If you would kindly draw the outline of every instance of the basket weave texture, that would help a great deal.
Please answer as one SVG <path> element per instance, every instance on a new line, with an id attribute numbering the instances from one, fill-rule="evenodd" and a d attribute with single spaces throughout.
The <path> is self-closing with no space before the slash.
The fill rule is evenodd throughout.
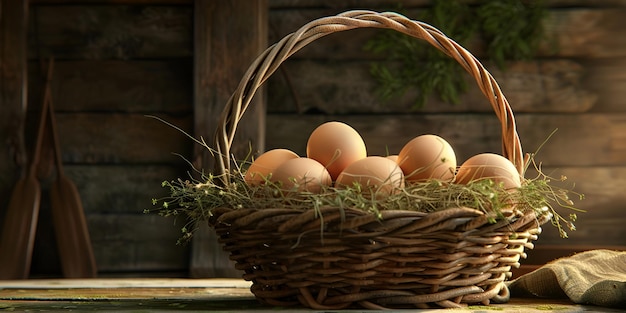
<path id="1" fill-rule="evenodd" d="M 314 210 L 299 210 L 287 207 L 270 209 L 224 208 L 213 210 L 209 223 L 216 231 L 223 248 L 228 251 L 237 269 L 244 271 L 243 278 L 252 282 L 251 290 L 261 302 L 275 306 L 300 305 L 315 309 L 340 309 L 358 307 L 371 309 L 396 308 L 458 307 L 467 304 L 485 304 L 508 301 L 509 296 L 505 281 L 511 277 L 511 268 L 519 266 L 520 258 L 525 258 L 524 249 L 531 249 L 549 215 L 509 209 L 493 224 L 492 217 L 478 209 L 463 207 L 451 208 L 429 213 L 410 211 L 381 211 L 381 217 L 358 209 L 330 207 Z M 502 126 L 502 155 L 511 160 L 521 174 L 525 163 L 512 111 L 496 81 L 472 54 L 430 25 L 391 12 L 349 11 L 341 14 L 312 21 L 268 48 L 250 66 L 223 111 L 216 136 L 217 174 L 229 173 L 231 161 L 230 150 L 238 124 L 256 91 L 277 69 L 283 61 L 308 44 L 325 35 L 358 28 L 378 28 L 391 29 L 425 41 L 454 59 L 474 77 L 478 86 L 492 106 Z M 227 185 L 229 175 L 221 175 Z"/>

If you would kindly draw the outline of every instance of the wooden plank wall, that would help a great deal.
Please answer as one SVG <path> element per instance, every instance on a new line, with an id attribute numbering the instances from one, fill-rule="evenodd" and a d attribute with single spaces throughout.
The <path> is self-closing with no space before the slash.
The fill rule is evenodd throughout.
<path id="1" fill-rule="evenodd" d="M 40 105 L 41 76 L 38 59 L 52 57 L 57 59 L 53 81 L 53 97 L 56 107 L 62 154 L 67 174 L 76 182 L 83 201 L 100 275 L 186 275 L 189 261 L 189 246 L 176 246 L 181 223 L 154 215 L 142 214 L 143 209 L 151 207 L 151 198 L 164 195 L 166 191 L 160 185 L 162 181 L 187 176 L 188 164 L 174 153 L 191 159 L 192 143 L 179 132 L 146 115 L 157 115 L 189 132 L 193 131 L 193 11 L 190 3 L 179 4 L 175 2 L 156 4 L 129 3 L 35 1 L 31 3 L 28 35 L 29 83 L 29 116 L 37 116 Z M 47 204 L 44 199 L 41 213 L 32 271 L 35 276 L 57 275 L 59 268 Z"/>
<path id="2" fill-rule="evenodd" d="M 192 170 L 186 160 L 198 168 L 212 170 L 212 161 L 204 150 L 181 133 L 145 115 L 155 115 L 191 134 L 212 141 L 219 113 L 250 62 L 266 45 L 267 1 L 258 1 L 251 7 L 247 1 L 132 0 L 35 0 L 30 2 L 28 33 L 28 47 L 29 101 L 26 132 L 27 141 L 32 139 L 41 101 L 41 74 L 39 60 L 53 57 L 57 60 L 52 88 L 55 101 L 64 162 L 69 176 L 76 182 L 83 200 L 100 276 L 223 276 L 233 268 L 225 253 L 219 253 L 221 248 L 206 230 L 199 233 L 192 245 L 175 246 L 184 221 L 143 214 L 143 209 L 151 207 L 151 198 L 167 195 L 167 191 L 160 186 L 162 181 L 189 177 Z M 59 276 L 59 268 L 48 202 L 43 201 L 33 263 L 33 276 Z M 231 152 L 241 155 L 248 154 L 251 140 L 255 149 L 263 150 L 265 106 L 261 95 L 255 100 L 255 107 L 245 120 Z M 45 191 L 52 179 L 50 151 L 48 148 L 41 172 Z M 14 179 L 7 175 L 7 183 L 2 185 L 2 192 L 8 191 Z M 13 74 L 12 79 L 18 82 L 20 75 Z M 17 88 L 12 93 L 18 101 Z M 19 105 L 12 105 L 10 110 L 17 110 Z M 11 136 L 22 133 L 16 129 Z"/>
<path id="3" fill-rule="evenodd" d="M 28 14 L 28 4 L 15 1 L 0 0 L 0 148 L 0 233 L 5 234 L 5 224 L 10 223 L 7 217 L 9 213 L 4 214 L 13 198 L 13 187 L 19 179 L 24 179 L 27 174 L 26 166 L 28 162 L 28 153 L 24 138 L 26 99 L 27 75 L 27 65 L 24 56 L 27 50 L 26 37 L 26 22 Z M 6 277 L 5 270 L 1 276 Z M 5 241 L 1 240 L 3 247 Z"/>
<path id="4" fill-rule="evenodd" d="M 518 129 L 525 152 L 534 152 L 554 129 L 559 129 L 537 156 L 537 160 L 543 162 L 545 172 L 555 171 L 568 177 L 568 181 L 576 184 L 574 190 L 585 194 L 586 199 L 576 203 L 588 213 L 578 215 L 577 230 L 569 233 L 569 239 L 561 239 L 553 226 L 546 225 L 534 251 L 530 253 L 529 262 L 542 263 L 549 259 L 585 249 L 603 247 L 626 247 L 625 214 L 626 195 L 622 190 L 626 185 L 626 102 L 626 37 L 622 36 L 626 25 L 626 7 L 622 1 L 573 1 L 546 1 L 551 8 L 545 26 L 548 40 L 534 60 L 510 64 L 507 71 L 501 72 L 487 61 L 483 62 L 501 85 L 516 115 Z M 456 151 L 460 163 L 477 152 L 501 152 L 499 127 L 490 107 L 473 83 L 458 105 L 449 105 L 432 98 L 421 111 L 410 110 L 412 103 L 408 97 L 384 103 L 373 94 L 375 83 L 368 73 L 369 63 L 378 58 L 362 50 L 364 45 L 378 30 L 359 29 L 327 36 L 311 44 L 285 62 L 281 70 L 270 79 L 268 92 L 267 149 L 282 147 L 304 154 L 307 135 L 323 121 L 336 119 L 349 123 L 361 133 L 371 154 L 397 153 L 405 142 L 419 134 L 434 133 L 448 139 Z M 310 20 L 355 8 L 383 10 L 395 6 L 386 1 L 367 0 L 341 1 L 305 1 L 275 0 L 271 2 L 270 25 L 270 43 L 278 40 Z M 409 0 L 400 2 L 407 16 L 414 18 L 430 1 Z M 478 40 L 467 48 L 480 58 L 482 48 Z"/>
<path id="5" fill-rule="evenodd" d="M 7 207 L 11 191 L 11 187 L 23 172 L 19 171 L 27 162 L 27 153 L 23 133 L 25 125 L 24 113 L 26 100 L 27 70 L 26 62 L 22 57 L 27 51 L 25 22 L 28 12 L 28 6 L 24 4 L 5 0 L 0 0 L 0 143 L 2 147 L 0 157 L 0 187 L 0 196 L 2 207 Z M 3 222 L 4 214 L 0 214 L 0 223 Z"/>
<path id="6" fill-rule="evenodd" d="M 195 84 L 194 127 L 198 135 L 204 134 L 205 138 L 211 142 L 213 134 L 216 130 L 220 115 L 229 99 L 249 65 L 267 46 L 268 0 L 257 0 L 252 4 L 247 0 L 211 1 L 194 1 L 194 20 L 195 48 L 194 52 Z M 241 272 L 235 269 L 233 263 L 217 241 L 217 234 L 206 224 L 196 230 L 193 238 L 189 273 L 191 277 L 241 277 Z M 241 123 L 229 152 L 241 159 L 250 154 L 250 148 L 263 151 L 265 136 L 265 100 L 263 87 L 251 102 L 251 107 Z M 214 156 L 201 146 L 197 144 L 193 159 L 196 167 L 211 171 L 217 163 Z"/>

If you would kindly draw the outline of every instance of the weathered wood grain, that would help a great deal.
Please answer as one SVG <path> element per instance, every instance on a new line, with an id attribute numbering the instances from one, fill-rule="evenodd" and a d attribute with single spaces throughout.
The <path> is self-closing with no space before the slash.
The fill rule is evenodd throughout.
<path id="1" fill-rule="evenodd" d="M 578 167 L 570 167 L 558 168 L 546 167 L 545 172 L 555 171 L 557 173 L 562 173 L 568 178 L 562 186 L 571 188 L 585 195 L 585 199 L 579 201 L 575 198 L 574 201 L 588 212 L 580 215 L 582 222 L 588 218 L 593 219 L 617 218 L 626 219 L 624 212 L 624 203 L 626 203 L 626 195 L 623 191 L 623 187 L 626 183 L 626 167 L 622 166 L 600 166 Z"/>
<path id="2" fill-rule="evenodd" d="M 65 167 L 67 174 L 76 184 L 83 201 L 83 205 L 86 214 L 141 214 L 144 209 L 158 209 L 151 204 L 151 199 L 169 196 L 169 190 L 161 186 L 162 181 L 169 181 L 179 179 L 188 179 L 188 168 L 181 166 L 123 165 L 73 165 Z"/>
<path id="3" fill-rule="evenodd" d="M 403 8 L 420 7 L 426 7 L 432 5 L 432 0 L 405 0 L 399 1 L 377 0 L 348 0 L 344 1 L 324 0 L 269 0 L 270 7 L 273 9 L 292 8 L 339 8 L 345 9 L 369 7 L 370 8 L 389 8 L 401 3 Z M 626 6 L 623 0 L 600 0 L 596 1 L 580 0 L 548 0 L 542 2 L 549 7 L 597 7 Z M 469 0 L 463 1 L 470 4 L 481 2 L 478 0 Z M 38 1 L 59 1 L 57 0 L 35 0 Z"/>
<path id="4" fill-rule="evenodd" d="M 624 100 L 626 97 L 626 58 L 621 57 L 619 58 L 588 59 L 581 64 L 587 69 L 587 74 L 584 80 L 584 85 L 588 88 L 595 91 L 598 97 L 593 109 L 594 112 L 622 112 L 626 111 L 626 106 Z"/>
<path id="5" fill-rule="evenodd" d="M 194 28 L 195 36 L 194 65 L 196 69 L 194 76 L 194 130 L 197 135 L 206 138 L 212 144 L 216 131 L 222 136 L 228 135 L 217 129 L 221 114 L 228 100 L 251 63 L 267 47 L 267 17 L 268 11 L 267 0 L 255 1 L 252 6 L 249 1 L 217 1 L 203 0 L 194 2 Z M 199 230 L 193 241 L 193 246 L 191 254 L 190 273 L 192 277 L 231 277 L 240 275 L 233 270 L 233 266 L 217 242 L 217 237 L 207 226 Z M 252 101 L 250 111 L 239 123 L 241 130 L 233 140 L 230 151 L 222 151 L 242 158 L 251 150 L 264 150 L 265 130 L 265 100 L 264 89 L 260 89 Z M 194 153 L 193 162 L 196 167 L 213 171 L 215 160 L 206 150 L 196 147 Z"/>
<path id="6" fill-rule="evenodd" d="M 96 290 L 70 289 L 63 292 L 44 289 L 33 289 L 35 297 L 41 296 L 45 297 L 46 292 L 53 294 L 47 300 L 24 300 L 24 290 L 7 288 L 0 291 L 0 305 L 11 311 L 49 311 L 58 308 L 70 308 L 77 311 L 97 311 L 108 310 L 112 307 L 121 312 L 150 311 L 158 311 L 162 313 L 173 313 L 185 310 L 190 311 L 214 311 L 226 313 L 261 313 L 278 309 L 260 303 L 255 299 L 251 299 L 250 289 L 214 288 L 161 288 L 161 290 L 151 290 L 147 288 L 126 290 L 123 294 L 119 294 L 125 290 Z M 622 309 L 614 309 L 589 305 L 577 305 L 566 299 L 551 299 L 515 297 L 505 304 L 492 304 L 488 307 L 482 306 L 475 306 L 477 312 L 490 311 L 496 311 L 500 313 L 539 313 L 568 312 L 583 313 L 587 312 L 618 313 Z M 294 307 L 287 310 L 293 313 L 309 313 L 311 309 Z M 465 313 L 473 309 L 463 308 L 456 309 L 446 309 L 445 313 Z M 388 313 L 404 313 L 407 309 L 388 309 Z M 127 294 L 135 294 L 138 299 L 127 299 Z M 190 294 L 189 298 L 185 298 L 184 294 Z M 176 299 L 177 294 L 180 298 Z"/>
<path id="7" fill-rule="evenodd" d="M 450 142 L 455 149 L 459 163 L 480 152 L 501 152 L 501 139 L 500 126 L 494 114 L 465 114 L 345 115 L 290 115 L 280 114 L 268 116 L 267 149 L 280 148 L 290 149 L 304 156 L 307 137 L 314 128 L 327 120 L 339 120 L 351 125 L 361 134 L 368 148 L 368 154 L 381 155 L 398 153 L 404 144 L 417 135 L 428 133 L 438 134 Z M 547 166 L 563 167 L 568 166 L 618 166 L 626 163 L 626 116 L 622 114 L 516 114 L 517 129 L 525 152 L 535 152 L 554 130 L 558 130 L 539 152 L 536 158 Z"/>
<path id="8" fill-rule="evenodd" d="M 98 266 L 99 272 L 137 272 L 160 271 L 184 271 L 188 268 L 189 254 L 189 246 L 177 245 L 176 241 L 181 235 L 180 229 L 185 221 L 174 221 L 174 219 L 154 215 L 120 214 L 92 214 L 87 216 L 87 220 Z"/>
<path id="9" fill-rule="evenodd" d="M 572 231 L 566 228 L 568 238 L 561 238 L 556 228 L 548 224 L 542 227 L 543 231 L 537 244 L 555 245 L 559 244 L 568 245 L 577 245 L 590 247 L 597 246 L 605 246 L 609 245 L 624 246 L 626 242 L 625 238 L 626 232 L 623 226 L 626 221 L 622 218 L 593 219 L 585 215 L 579 214 L 579 219 L 576 223 L 576 230 Z"/>
<path id="10" fill-rule="evenodd" d="M 569 239 L 560 238 L 558 230 L 548 223 L 543 227 L 544 231 L 540 237 L 538 244 L 554 244 L 587 246 L 626 245 L 625 232 L 623 226 L 626 221 L 624 213 L 624 203 L 626 203 L 626 195 L 622 192 L 626 179 L 626 166 L 590 166 L 588 167 L 566 167 L 560 168 L 546 167 L 542 170 L 546 173 L 554 173 L 557 179 L 561 174 L 566 176 L 567 180 L 562 183 L 553 182 L 554 185 L 558 185 L 584 195 L 584 199 L 580 200 L 574 193 L 570 195 L 576 207 L 586 212 L 578 212 L 554 206 L 558 213 L 567 219 L 570 213 L 575 213 L 578 218 L 575 223 L 576 231 L 566 229 Z"/>
<path id="11" fill-rule="evenodd" d="M 195 8 L 195 44 L 194 75 L 194 131 L 205 138 L 212 144 L 221 114 L 226 104 L 248 67 L 267 45 L 266 37 L 267 29 L 267 2 L 258 0 L 252 7 L 248 2 L 223 4 L 211 1 L 197 1 Z M 250 111 L 246 118 L 240 122 L 241 131 L 235 140 L 230 152 L 239 155 L 248 154 L 251 141 L 255 149 L 263 150 L 265 109 L 264 91 L 260 89 L 250 107 Z M 200 148 L 194 155 L 194 163 L 205 168 L 213 168 L 213 163 L 206 152 Z"/>
<path id="12" fill-rule="evenodd" d="M 624 17 L 626 13 L 626 8 L 612 8 L 610 9 L 565 9 L 552 12 L 544 25 L 548 43 L 544 45 L 543 54 L 553 56 L 597 58 L 616 57 L 626 57 L 626 37 L 621 34 L 626 26 L 626 21 Z M 557 50 L 551 48 L 552 43 L 556 46 Z"/>
<path id="13" fill-rule="evenodd" d="M 221 308 L 213 303 L 228 300 L 241 302 L 250 302 L 249 305 L 259 305 L 250 290 L 250 284 L 242 280 L 243 283 L 235 282 L 236 286 L 220 287 L 211 287 L 199 285 L 191 288 L 189 284 L 194 284 L 194 280 L 181 280 L 179 286 L 171 285 L 173 281 L 165 282 L 155 287 L 129 287 L 134 281 L 120 281 L 123 285 L 110 288 L 103 288 L 101 284 L 112 285 L 111 281 L 119 279 L 96 279 L 88 283 L 84 283 L 82 287 L 58 288 L 59 284 L 63 284 L 63 281 L 57 281 L 49 286 L 34 288 L 30 285 L 25 288 L 2 288 L 0 299 L 51 301 L 63 301 L 73 296 L 82 301 L 100 301 L 104 299 L 114 299 L 128 302 L 159 298 L 168 302 L 170 306 L 189 309 L 185 303 L 191 300 L 200 300 L 205 302 L 204 307 L 198 306 L 198 310 L 213 310 Z M 47 283 L 38 279 L 39 284 Z M 177 305 L 177 301 L 184 302 Z M 117 306 L 118 310 L 123 311 Z"/>
<path id="14" fill-rule="evenodd" d="M 0 0 L 0 152 L 0 202 L 0 225 L 3 225 L 4 213 L 9 202 L 9 196 L 20 174 L 20 167 L 26 167 L 28 158 L 24 132 L 26 118 L 27 90 L 27 69 L 25 60 L 22 56 L 26 53 L 26 32 L 25 27 L 28 16 L 28 7 L 26 3 L 6 0 Z"/>
<path id="15" fill-rule="evenodd" d="M 57 5 L 62 4 L 73 4 L 90 5 L 94 4 L 103 5 L 101 4 L 114 5 L 122 4 L 125 5 L 191 5 L 194 0 L 29 0 L 30 3 L 35 5 L 42 4 L 53 4 Z"/>
<path id="16" fill-rule="evenodd" d="M 38 5 L 32 7 L 33 16 L 30 27 L 29 53 L 31 58 L 53 56 L 59 59 L 120 59 L 125 60 L 141 58 L 170 58 L 191 57 L 193 48 L 192 31 L 193 12 L 190 6 L 172 6 L 90 5 Z"/>
<path id="17" fill-rule="evenodd" d="M 466 74 L 467 91 L 461 95 L 459 103 L 453 104 L 442 101 L 436 96 L 431 97 L 423 107 L 417 109 L 415 91 L 409 91 L 406 95 L 387 100 L 383 99 L 376 91 L 378 84 L 369 73 L 370 62 L 347 61 L 343 62 L 332 62 L 294 59 L 283 64 L 283 69 L 269 79 L 268 111 L 276 113 L 295 112 L 323 112 L 327 114 L 349 114 L 437 112 L 482 112 L 491 111 L 491 107 L 471 76 Z M 499 70 L 493 64 L 485 63 L 499 84 L 515 112 L 585 112 L 594 106 L 598 97 L 613 98 L 608 92 L 621 92 L 621 88 L 615 88 L 602 95 L 585 84 L 588 73 L 594 71 L 595 67 L 584 67 L 574 61 L 564 60 L 516 62 L 508 67 L 506 71 Z M 598 69 L 622 74 L 626 67 L 613 66 L 609 69 L 604 67 Z"/>
<path id="18" fill-rule="evenodd" d="M 178 131 L 157 120 L 138 114 L 108 114 L 86 113 L 59 113 L 58 118 L 58 125 L 63 161 L 70 164 L 136 164 L 185 163 L 180 157 L 173 155 L 175 153 L 190 157 L 193 141 Z M 192 126 L 191 116 L 180 117 L 157 114 L 163 119 L 190 133 Z"/>
<path id="19" fill-rule="evenodd" d="M 191 58 L 179 58 L 175 59 L 143 60 L 122 61 L 118 60 L 63 60 L 56 62 L 52 86 L 53 97 L 56 109 L 63 112 L 113 112 L 148 113 L 163 112 L 179 114 L 189 114 L 192 110 L 193 87 L 192 80 L 193 67 Z M 29 88 L 31 92 L 30 103 L 40 105 L 42 77 L 38 60 L 30 62 L 29 81 Z"/>
<path id="20" fill-rule="evenodd" d="M 626 12 L 626 8 L 617 8 L 578 8 L 554 9 L 550 11 L 544 23 L 545 35 L 546 39 L 537 55 L 539 57 L 575 57 L 579 58 L 600 57 L 621 57 L 626 56 L 626 39 L 622 34 L 626 21 L 622 18 Z M 324 58 L 346 60 L 380 58 L 364 50 L 365 43 L 373 37 L 383 31 L 376 29 L 359 29 L 336 33 L 317 40 L 292 57 L 316 59 Z M 272 10 L 270 14 L 270 43 L 276 42 L 286 35 L 297 30 L 311 20 L 343 12 L 346 8 L 323 8 L 313 7 L 288 10 Z M 483 57 L 484 44 L 478 39 L 474 39 L 464 46 L 478 57 Z M 419 16 L 419 10 L 410 8 L 402 11 L 408 17 L 416 20 Z"/>
<path id="21" fill-rule="evenodd" d="M 172 288 L 205 288 L 248 289 L 248 295 L 252 296 L 249 289 L 253 283 L 242 279 L 225 279 L 217 278 L 203 279 L 154 277 L 154 278 L 135 279 L 128 277 L 118 277 L 116 278 L 105 278 L 83 279 L 64 280 L 41 278 L 34 280 L 25 280 L 3 281 L 0 284 L 3 290 L 9 288 L 13 289 L 32 290 L 41 290 L 43 287 L 49 290 L 68 289 L 84 289 L 101 288 L 107 290 L 119 288 L 157 289 L 162 288 L 166 290 Z M 6 299 L 3 295 L 2 299 Z M 227 294 L 222 295 L 227 297 Z"/>
<path id="22" fill-rule="evenodd" d="M 38 18 L 31 20 L 31 30 L 31 41 L 29 51 L 34 56 L 38 54 L 60 58 L 76 58 L 99 59 L 107 58 L 126 59 L 142 57 L 179 57 L 192 55 L 191 8 L 184 5 L 136 7 L 120 5 L 116 6 L 96 5 L 85 6 L 73 5 L 37 5 L 32 8 Z M 624 13 L 619 9 L 585 9 L 553 10 L 546 24 L 549 38 L 553 38 L 560 46 L 557 54 L 565 56 L 623 56 L 624 43 L 620 35 L 623 24 L 621 17 Z M 305 56 L 324 55 L 333 50 L 331 57 L 362 58 L 369 55 L 362 50 L 364 43 L 374 32 L 352 31 L 348 33 L 329 36 L 337 40 L 320 39 L 329 44 L 315 44 L 306 50 Z M 270 15 L 270 42 L 274 42 L 313 19 L 338 13 L 338 9 L 302 9 L 295 12 L 291 10 L 273 10 Z M 555 53 L 549 44 L 543 52 L 551 55 Z M 416 12 L 408 11 L 407 16 L 417 16 Z M 478 47 L 467 47 L 472 51 L 481 51 Z M 39 34 L 33 34 L 36 28 Z M 35 39 L 39 37 L 39 45 Z"/>
<path id="23" fill-rule="evenodd" d="M 29 181 L 25 184 L 20 179 L 26 180 L 26 168 L 30 162 L 27 147 L 30 140 L 25 138 L 24 132 L 26 120 L 27 90 L 27 69 L 25 60 L 23 56 L 26 52 L 26 26 L 28 18 L 28 6 L 26 2 L 0 0 L 0 152 L 0 209 L 0 236 L 7 236 L 0 239 L 3 266 L 11 267 L 18 273 L 11 273 L 11 269 L 3 268 L 2 275 L 5 279 L 12 277 L 24 277 L 24 273 L 28 273 L 28 267 L 10 265 L 16 261 L 31 265 L 30 256 L 32 252 L 32 226 L 36 225 L 37 220 L 31 218 L 37 208 L 28 208 L 38 202 L 37 186 Z M 18 244 L 11 244 L 10 240 L 16 240 Z M 7 256 L 14 261 L 5 262 Z M 24 208 L 21 213 L 20 207 Z"/>

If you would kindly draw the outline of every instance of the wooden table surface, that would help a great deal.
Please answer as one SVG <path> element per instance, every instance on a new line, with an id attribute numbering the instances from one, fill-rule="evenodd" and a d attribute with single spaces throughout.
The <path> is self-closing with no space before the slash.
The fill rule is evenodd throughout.
<path id="1" fill-rule="evenodd" d="M 249 290 L 250 283 L 242 280 L 234 279 L 155 279 L 148 278 L 134 279 L 94 279 L 76 280 L 72 279 L 5 281 L 0 281 L 0 311 L 18 312 L 35 311 L 57 312 L 76 311 L 102 312 L 106 311 L 127 312 L 199 312 L 204 311 L 237 312 L 272 312 L 277 311 L 292 312 L 323 312 L 307 309 L 281 308 L 263 306 L 257 302 Z M 625 312 L 620 310 L 591 306 L 576 305 L 566 300 L 549 300 L 513 298 L 506 304 L 496 304 L 489 306 L 472 306 L 463 309 L 393 310 L 389 312 L 469 312 L 478 313 L 494 312 L 510 313 L 557 312 L 561 313 L 578 312 Z M 370 312 L 366 310 L 351 310 L 331 311 L 325 310 L 324 312 Z"/>

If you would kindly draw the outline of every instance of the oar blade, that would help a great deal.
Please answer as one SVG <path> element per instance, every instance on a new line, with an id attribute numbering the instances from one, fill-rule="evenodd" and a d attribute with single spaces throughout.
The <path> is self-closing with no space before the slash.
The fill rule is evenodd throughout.
<path id="1" fill-rule="evenodd" d="M 41 197 L 41 188 L 39 183 L 33 175 L 28 175 L 26 178 L 19 180 L 16 184 L 12 193 L 6 213 L 0 237 L 0 279 L 26 279 L 29 275 L 34 244 Z"/>
<path id="2" fill-rule="evenodd" d="M 56 181 L 54 181 L 51 187 L 51 200 L 53 220 L 55 228 L 56 239 L 62 266 L 64 277 L 69 278 L 92 278 L 97 276 L 97 267 L 83 208 L 79 193 L 75 185 L 69 178 L 64 175 L 60 175 Z"/>

